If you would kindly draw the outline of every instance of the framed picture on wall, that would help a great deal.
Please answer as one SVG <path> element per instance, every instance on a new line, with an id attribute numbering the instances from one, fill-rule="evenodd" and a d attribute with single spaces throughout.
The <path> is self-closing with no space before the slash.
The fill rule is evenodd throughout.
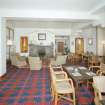
<path id="1" fill-rule="evenodd" d="M 46 40 L 46 33 L 38 33 L 38 40 Z"/>
<path id="2" fill-rule="evenodd" d="M 24 36 L 20 37 L 20 47 L 21 53 L 27 53 L 28 51 L 28 37 L 27 36 Z"/>

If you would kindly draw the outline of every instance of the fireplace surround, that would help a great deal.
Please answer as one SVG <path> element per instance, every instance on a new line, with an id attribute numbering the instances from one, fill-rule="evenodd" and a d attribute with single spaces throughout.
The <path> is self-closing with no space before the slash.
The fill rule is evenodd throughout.
<path id="1" fill-rule="evenodd" d="M 34 56 L 47 57 L 52 57 L 53 55 L 53 46 L 52 45 L 48 45 L 44 46 L 46 45 L 41 45 L 29 44 L 29 56 Z"/>

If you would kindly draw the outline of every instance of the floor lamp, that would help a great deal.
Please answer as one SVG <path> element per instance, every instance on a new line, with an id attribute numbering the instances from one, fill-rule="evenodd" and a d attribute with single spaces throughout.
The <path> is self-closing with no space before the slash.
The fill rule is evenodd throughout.
<path id="1" fill-rule="evenodd" d="M 11 47 L 13 44 L 12 40 L 8 39 L 10 40 L 7 40 L 7 45 L 9 48 L 9 62 L 11 62 L 10 57 L 11 50 L 10 52 L 11 48 Z"/>

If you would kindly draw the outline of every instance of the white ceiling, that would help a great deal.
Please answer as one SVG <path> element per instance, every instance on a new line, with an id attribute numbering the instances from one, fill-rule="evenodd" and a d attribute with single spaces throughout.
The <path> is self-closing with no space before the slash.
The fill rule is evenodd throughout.
<path id="1" fill-rule="evenodd" d="M 53 10 L 60 11 L 58 10 L 62 11 L 66 11 L 79 12 L 88 12 L 94 9 L 105 2 L 105 0 L 0 0 L 0 8 L 15 9 L 28 9 L 43 10 Z"/>
<path id="2" fill-rule="evenodd" d="M 26 26 L 26 27 L 29 26 L 33 27 L 37 25 L 38 27 L 38 21 L 43 26 L 47 23 L 43 23 L 43 21 L 48 21 L 46 27 L 51 26 L 50 24 L 53 24 L 53 27 L 55 24 L 55 27 L 61 27 L 61 24 L 67 27 L 72 27 L 73 25 L 76 26 L 76 25 L 81 23 L 84 27 L 84 24 L 92 23 L 94 21 L 99 20 L 103 18 L 104 21 L 104 18 L 100 15 L 98 14 L 102 13 L 101 14 L 105 14 L 105 0 L 0 0 L 0 13 L 1 17 L 6 17 L 7 20 L 11 22 L 16 26 L 18 27 L 22 26 L 22 27 Z M 103 24 L 103 21 L 102 22 Z M 75 24 L 76 23 L 78 24 Z M 26 25 L 27 23 L 27 26 Z M 69 24 L 71 25 L 68 25 Z"/>

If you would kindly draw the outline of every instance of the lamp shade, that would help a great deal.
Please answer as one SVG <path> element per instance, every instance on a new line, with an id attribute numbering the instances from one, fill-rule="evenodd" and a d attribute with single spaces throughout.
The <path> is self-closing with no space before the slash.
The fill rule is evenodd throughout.
<path id="1" fill-rule="evenodd" d="M 13 44 L 12 40 L 8 40 L 7 43 L 8 46 L 11 46 Z"/>

